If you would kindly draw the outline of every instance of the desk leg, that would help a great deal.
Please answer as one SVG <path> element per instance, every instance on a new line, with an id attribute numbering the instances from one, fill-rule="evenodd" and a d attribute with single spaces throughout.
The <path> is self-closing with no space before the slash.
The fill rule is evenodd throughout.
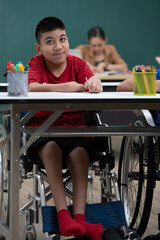
<path id="1" fill-rule="evenodd" d="M 14 240 L 19 239 L 19 191 L 19 158 L 20 138 L 20 112 L 18 107 L 18 103 L 16 106 L 16 104 L 11 106 L 11 168 L 10 187 L 10 217 L 9 222 L 10 236 L 9 240 Z"/>

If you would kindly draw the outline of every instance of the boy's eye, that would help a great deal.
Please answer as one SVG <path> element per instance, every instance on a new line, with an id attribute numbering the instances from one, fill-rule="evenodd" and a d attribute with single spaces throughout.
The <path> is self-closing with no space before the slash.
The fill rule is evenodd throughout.
<path id="1" fill-rule="evenodd" d="M 52 44 L 53 42 L 53 40 L 47 40 L 47 44 Z"/>
<path id="2" fill-rule="evenodd" d="M 65 42 L 67 38 L 66 37 L 62 37 L 60 40 L 61 42 Z"/>

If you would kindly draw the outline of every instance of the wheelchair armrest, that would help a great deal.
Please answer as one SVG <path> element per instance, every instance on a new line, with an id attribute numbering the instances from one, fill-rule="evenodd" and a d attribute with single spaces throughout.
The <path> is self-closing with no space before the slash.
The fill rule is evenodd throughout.
<path id="1" fill-rule="evenodd" d="M 101 122 L 101 119 L 99 114 L 97 113 L 95 113 L 95 115 L 96 121 L 98 126 L 106 126 L 107 128 L 108 125 Z"/>
<path id="2" fill-rule="evenodd" d="M 85 119 L 87 126 L 106 126 L 106 127 L 109 125 L 102 123 L 100 115 L 101 111 L 96 112 L 94 111 L 88 111 L 87 113 L 86 111 L 85 118 Z"/>
<path id="3" fill-rule="evenodd" d="M 5 127 L 7 131 L 8 134 L 10 131 L 10 108 L 0 108 L 0 115 L 1 115 L 3 120 L 3 124 Z"/>
<path id="4" fill-rule="evenodd" d="M 153 112 L 147 109 L 143 109 L 139 110 L 134 110 L 134 111 L 137 117 L 138 116 L 143 116 L 145 119 L 146 123 L 150 126 L 155 126 L 155 121 L 154 116 L 156 111 L 153 111 Z"/>
<path id="5" fill-rule="evenodd" d="M 10 113 L 10 108 L 0 108 L 0 115 L 9 115 Z"/>

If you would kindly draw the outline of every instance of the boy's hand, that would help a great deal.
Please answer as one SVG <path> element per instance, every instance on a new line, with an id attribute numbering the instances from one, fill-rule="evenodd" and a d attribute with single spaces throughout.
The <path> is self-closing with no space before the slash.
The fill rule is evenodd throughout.
<path id="1" fill-rule="evenodd" d="M 100 78 L 97 77 L 97 76 L 93 76 L 89 79 L 86 78 L 85 87 L 85 88 L 89 90 L 90 93 L 99 93 L 103 91 L 103 90 Z"/>
<path id="2" fill-rule="evenodd" d="M 63 91 L 70 92 L 84 92 L 85 90 L 85 88 L 83 84 L 80 84 L 76 82 L 68 82 L 67 84 L 66 82 L 65 90 Z"/>

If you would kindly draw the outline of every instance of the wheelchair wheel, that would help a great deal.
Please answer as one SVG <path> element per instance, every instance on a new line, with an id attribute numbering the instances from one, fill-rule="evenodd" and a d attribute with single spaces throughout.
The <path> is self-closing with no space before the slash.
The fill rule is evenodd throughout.
<path id="1" fill-rule="evenodd" d="M 8 142 L 4 145 L 0 146 L 0 219 L 5 223 L 8 225 L 9 225 L 9 173 L 8 168 L 9 150 L 9 144 Z M 0 142 L 8 135 L 4 126 L 0 124 Z M 1 235 L 0 234 L 0 239 L 4 239 L 5 238 Z"/>
<path id="2" fill-rule="evenodd" d="M 155 175 L 154 152 L 154 148 L 153 137 L 133 136 L 123 137 L 119 162 L 118 175 L 118 180 L 120 189 L 120 193 L 122 201 L 124 205 L 124 210 L 127 224 L 130 229 L 135 229 L 140 237 L 143 235 L 147 226 L 150 214 L 152 203 L 154 184 L 155 186 Z M 146 125 L 145 117 L 138 117 L 133 123 L 134 126 L 142 126 Z"/>

